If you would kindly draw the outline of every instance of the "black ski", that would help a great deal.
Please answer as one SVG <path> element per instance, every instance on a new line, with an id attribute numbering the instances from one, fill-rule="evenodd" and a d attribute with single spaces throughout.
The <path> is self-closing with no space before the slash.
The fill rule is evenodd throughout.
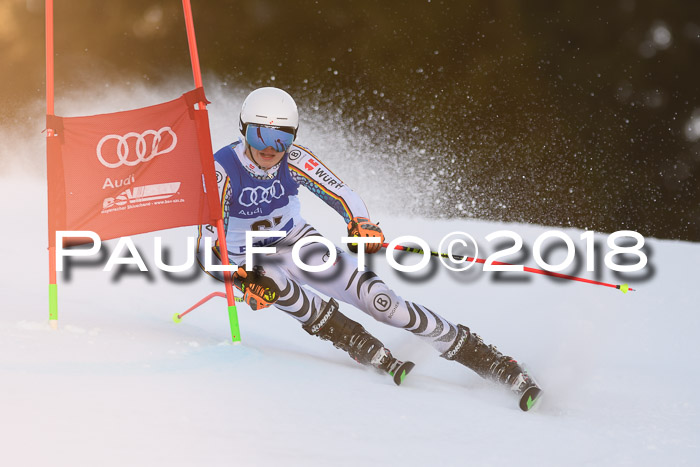
<path id="1" fill-rule="evenodd" d="M 512 389 L 519 397 L 519 406 L 522 411 L 530 411 L 536 404 L 539 400 L 542 394 L 542 391 L 535 380 L 525 370 L 518 378 L 518 380 L 513 384 Z"/>
<path id="2" fill-rule="evenodd" d="M 543 391 L 535 384 L 525 389 L 520 397 L 519 406 L 523 411 L 528 411 L 532 409 L 540 398 Z"/>
<path id="3" fill-rule="evenodd" d="M 393 377 L 393 380 L 396 385 L 400 385 L 413 368 L 414 368 L 415 364 L 409 361 L 403 362 L 399 360 L 394 359 L 389 366 L 387 373 Z"/>

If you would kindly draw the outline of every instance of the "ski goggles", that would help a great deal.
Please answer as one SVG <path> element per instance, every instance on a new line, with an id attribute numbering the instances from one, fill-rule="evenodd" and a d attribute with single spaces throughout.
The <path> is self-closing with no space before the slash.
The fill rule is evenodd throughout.
<path id="1" fill-rule="evenodd" d="M 295 136 L 292 129 L 283 129 L 279 127 L 271 127 L 253 124 L 247 124 L 245 137 L 248 144 L 252 147 L 258 150 L 263 150 L 271 146 L 277 152 L 286 151 L 293 143 Z"/>

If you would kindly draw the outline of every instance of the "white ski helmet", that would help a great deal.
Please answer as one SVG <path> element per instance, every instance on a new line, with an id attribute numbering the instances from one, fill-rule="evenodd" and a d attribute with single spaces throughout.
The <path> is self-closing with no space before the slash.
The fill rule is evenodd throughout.
<path id="1" fill-rule="evenodd" d="M 252 123 L 265 126 L 291 129 L 295 136 L 298 128 L 298 112 L 296 104 L 292 97 L 288 93 L 281 89 L 272 87 L 263 87 L 253 91 L 247 96 L 242 105 L 239 120 L 239 129 L 245 137 L 247 125 Z"/>

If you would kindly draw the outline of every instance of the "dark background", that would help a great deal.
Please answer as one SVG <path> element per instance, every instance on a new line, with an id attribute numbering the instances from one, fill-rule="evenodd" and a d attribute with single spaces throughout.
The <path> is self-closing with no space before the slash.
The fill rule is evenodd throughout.
<path id="1" fill-rule="evenodd" d="M 305 112 L 313 111 L 330 122 L 342 121 L 372 142 L 369 163 L 392 164 L 396 174 L 422 178 L 432 189 L 421 191 L 416 215 L 466 217 L 585 228 L 605 232 L 632 228 L 647 236 L 700 241 L 700 1 L 650 1 L 562 2 L 500 0 L 464 1 L 274 0 L 192 1 L 202 70 L 208 75 L 244 88 L 271 84 L 289 90 Z M 177 1 L 57 1 L 55 6 L 56 92 L 75 91 L 98 82 L 159 84 L 179 75 L 191 75 L 181 2 Z M 44 2 L 32 0 L 5 0 L 0 7 L 0 35 L 2 123 L 22 122 L 26 103 L 44 98 Z"/>

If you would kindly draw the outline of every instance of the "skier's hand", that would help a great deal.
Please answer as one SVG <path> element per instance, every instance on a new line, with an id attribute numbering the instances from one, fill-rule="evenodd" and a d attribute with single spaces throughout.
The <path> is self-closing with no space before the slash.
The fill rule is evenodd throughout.
<path id="1" fill-rule="evenodd" d="M 371 254 L 379 251 L 384 241 L 384 236 L 380 227 L 372 222 L 368 219 L 363 217 L 354 217 L 348 224 L 347 228 L 349 237 L 376 237 L 380 238 L 380 242 L 376 243 L 370 243 L 366 244 L 365 249 L 366 252 Z M 350 243 L 348 247 L 353 253 L 357 253 L 358 248 L 358 243 Z"/>
<path id="2" fill-rule="evenodd" d="M 243 301 L 249 305 L 254 310 L 258 310 L 266 308 L 275 303 L 279 297 L 279 289 L 271 278 L 264 276 L 264 270 L 256 266 L 253 271 L 246 271 L 243 267 L 239 266 L 238 270 L 233 273 L 233 285 L 243 293 Z"/>

